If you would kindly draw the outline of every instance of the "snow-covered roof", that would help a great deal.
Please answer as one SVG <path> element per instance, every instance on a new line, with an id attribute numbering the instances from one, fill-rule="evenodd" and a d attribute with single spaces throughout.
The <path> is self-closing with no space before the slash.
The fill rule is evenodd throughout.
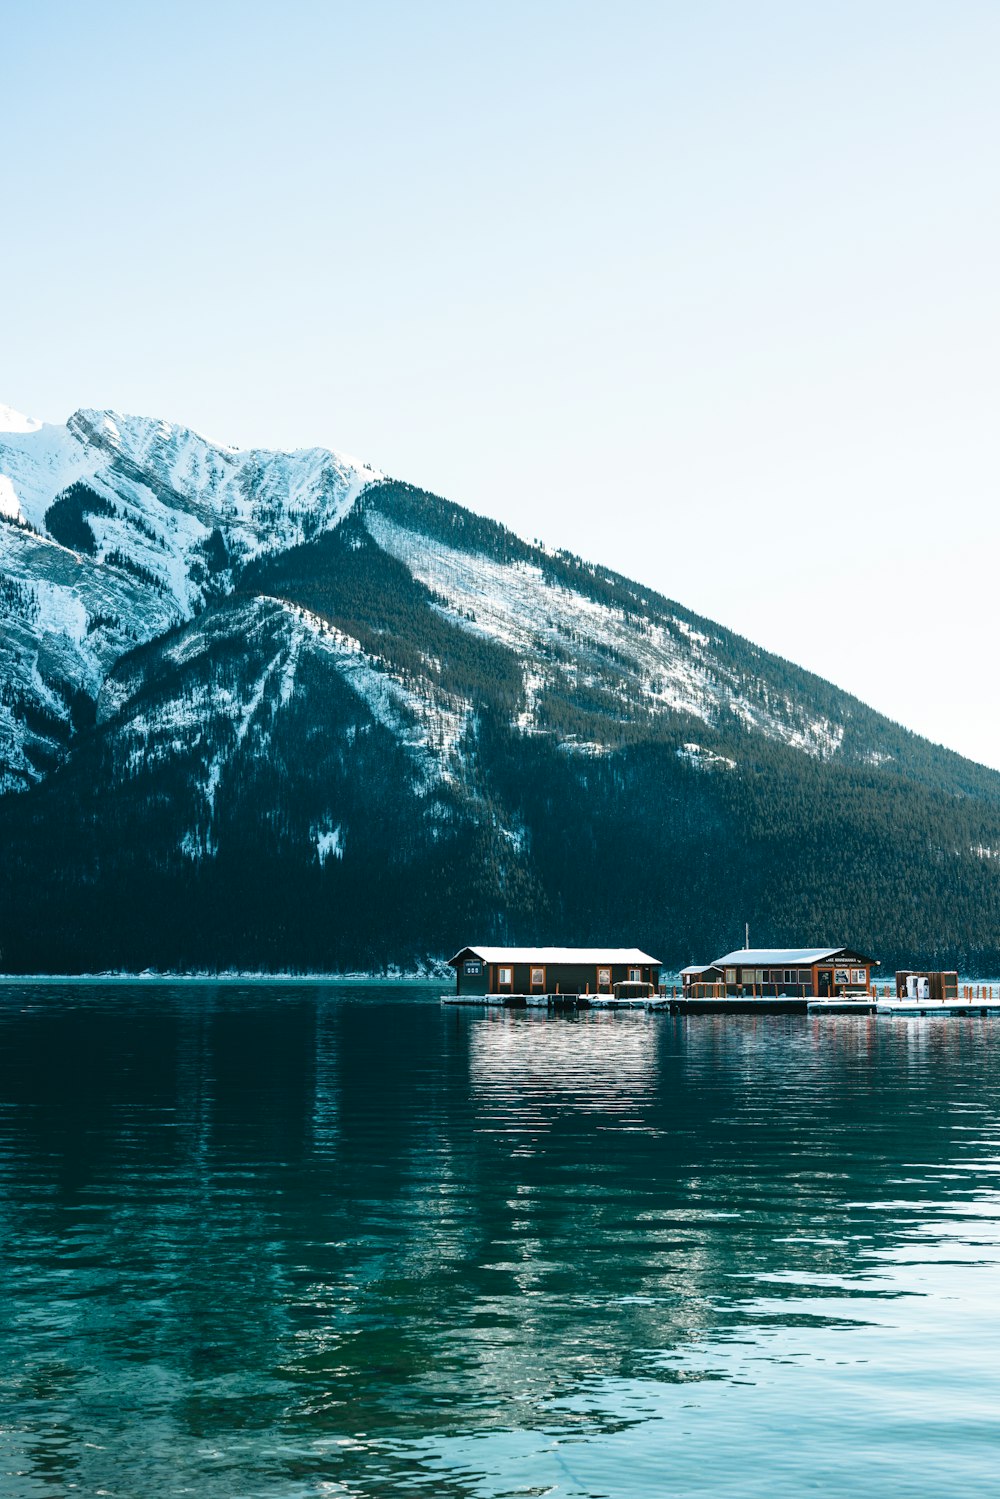
<path id="1" fill-rule="evenodd" d="M 716 970 L 719 964 L 711 963 L 700 965 L 689 965 L 679 970 L 681 976 L 693 976 Z"/>
<path id="2" fill-rule="evenodd" d="M 636 948 L 625 949 L 548 947 L 543 948 L 476 946 L 469 945 L 460 950 L 448 963 L 455 964 L 469 954 L 487 963 L 536 964 L 626 965 L 632 964 L 659 966 L 660 961 Z"/>
<path id="3" fill-rule="evenodd" d="M 831 959 L 845 953 L 856 954 L 856 949 L 842 946 L 837 948 L 781 949 L 746 949 L 736 950 L 716 959 L 713 966 L 780 967 L 809 965 Z M 866 958 L 866 962 L 875 961 Z"/>

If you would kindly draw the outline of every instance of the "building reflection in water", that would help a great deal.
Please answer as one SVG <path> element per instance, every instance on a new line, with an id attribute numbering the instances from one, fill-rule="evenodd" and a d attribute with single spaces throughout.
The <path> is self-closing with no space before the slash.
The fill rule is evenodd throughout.
<path id="1" fill-rule="evenodd" d="M 473 1096 L 480 1109 L 480 1126 L 528 1135 L 552 1127 L 568 1110 L 599 1114 L 605 1123 L 621 1127 L 631 1123 L 641 1126 L 657 1085 L 658 1017 L 595 1012 L 575 1017 L 489 1012 L 471 1030 L 469 1038 L 469 1073 Z"/>

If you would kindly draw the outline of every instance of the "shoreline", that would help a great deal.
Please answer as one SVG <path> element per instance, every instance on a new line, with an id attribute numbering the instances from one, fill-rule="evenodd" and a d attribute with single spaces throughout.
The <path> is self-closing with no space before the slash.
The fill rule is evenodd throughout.
<path id="1" fill-rule="evenodd" d="M 123 973 L 73 974 L 0 974 L 0 987 L 22 984 L 43 985 L 75 985 L 126 984 L 149 986 L 180 984 L 254 984 L 419 985 L 437 988 L 453 976 L 450 969 L 447 976 L 425 973 L 396 973 L 302 974 L 255 972 L 192 973 Z"/>

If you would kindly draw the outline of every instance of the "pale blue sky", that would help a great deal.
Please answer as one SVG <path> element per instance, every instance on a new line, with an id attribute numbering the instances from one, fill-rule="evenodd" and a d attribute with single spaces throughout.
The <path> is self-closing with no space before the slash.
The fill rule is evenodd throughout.
<path id="1" fill-rule="evenodd" d="M 0 400 L 53 421 L 86 404 L 166 416 L 235 444 L 334 445 L 537 536 L 610 563 L 845 686 L 920 731 L 1000 766 L 1000 702 L 992 691 L 1000 604 L 997 574 L 1000 362 L 1000 5 L 967 0 L 848 3 L 526 4 L 23 4 L 0 0 L 3 140 L 0 156 Z"/>

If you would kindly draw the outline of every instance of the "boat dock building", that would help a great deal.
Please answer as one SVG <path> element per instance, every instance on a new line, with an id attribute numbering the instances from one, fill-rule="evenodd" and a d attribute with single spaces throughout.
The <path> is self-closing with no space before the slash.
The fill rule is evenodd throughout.
<path id="1" fill-rule="evenodd" d="M 460 950 L 449 962 L 456 974 L 456 1000 L 505 1002 L 544 1003 L 591 998 L 594 1002 L 649 998 L 658 994 L 660 961 L 637 948 L 593 948 L 468 946 Z"/>
<path id="2" fill-rule="evenodd" d="M 869 996 L 874 969 L 880 966 L 877 960 L 850 947 L 831 948 L 741 949 L 728 953 L 701 967 L 694 965 L 681 972 L 684 998 L 823 999 L 862 998 Z"/>

